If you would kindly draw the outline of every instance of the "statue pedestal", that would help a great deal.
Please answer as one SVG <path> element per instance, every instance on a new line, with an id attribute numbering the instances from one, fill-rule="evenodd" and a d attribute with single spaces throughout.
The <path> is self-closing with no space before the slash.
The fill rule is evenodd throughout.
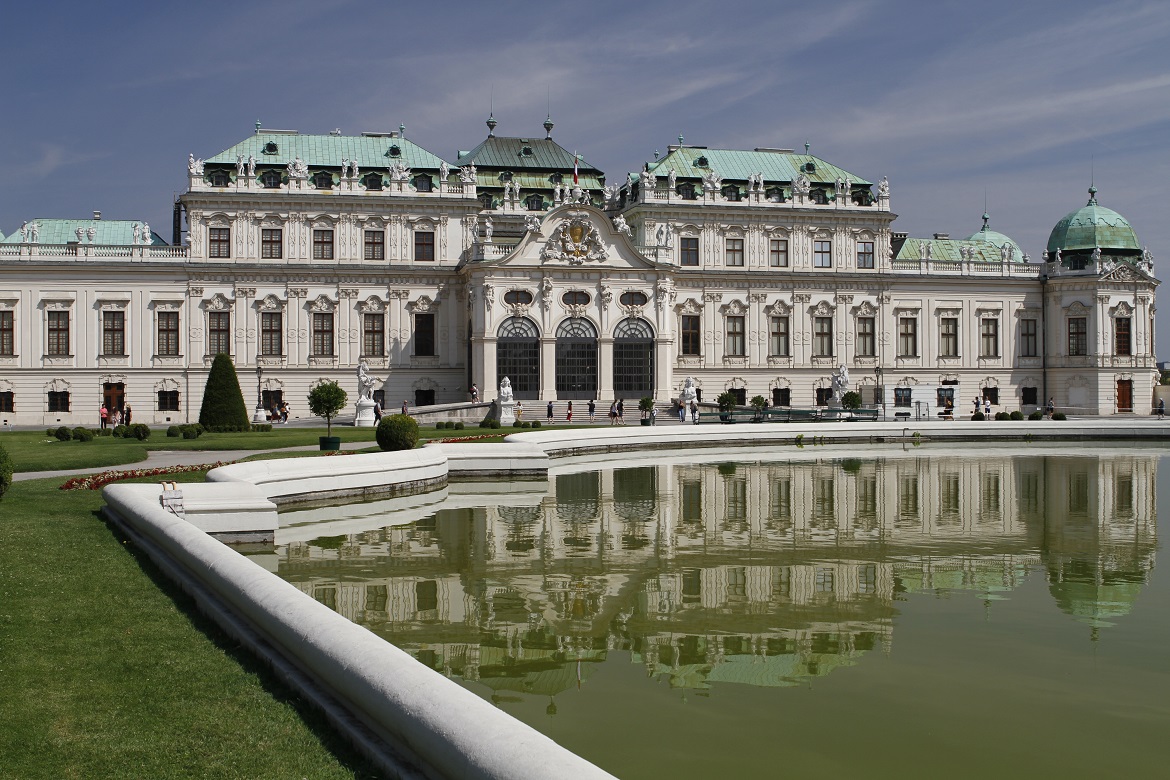
<path id="1" fill-rule="evenodd" d="M 501 426 L 511 426 L 515 419 L 515 400 L 499 401 L 499 409 L 500 413 L 499 418 Z"/>
<path id="2" fill-rule="evenodd" d="M 354 427 L 375 427 L 376 421 L 374 410 L 376 404 L 372 399 L 363 397 L 358 400 L 356 404 L 356 412 L 354 422 Z"/>

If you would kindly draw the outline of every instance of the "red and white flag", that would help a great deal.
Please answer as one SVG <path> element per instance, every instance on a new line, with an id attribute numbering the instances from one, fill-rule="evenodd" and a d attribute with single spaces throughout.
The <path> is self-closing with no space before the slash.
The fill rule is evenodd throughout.
<path id="1" fill-rule="evenodd" d="M 574 161 L 573 184 L 579 184 L 578 175 L 578 163 L 579 159 L 578 154 L 574 151 Z"/>

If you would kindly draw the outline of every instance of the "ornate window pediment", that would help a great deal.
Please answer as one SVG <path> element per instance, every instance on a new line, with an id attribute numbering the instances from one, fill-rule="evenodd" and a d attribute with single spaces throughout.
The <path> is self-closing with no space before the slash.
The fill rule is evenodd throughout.
<path id="1" fill-rule="evenodd" d="M 205 309 L 212 311 L 223 311 L 231 308 L 231 303 L 222 293 L 216 293 L 208 300 L 204 304 Z"/>
<path id="2" fill-rule="evenodd" d="M 323 293 L 311 302 L 310 309 L 314 312 L 333 312 L 336 307 L 336 303 Z"/>
<path id="3" fill-rule="evenodd" d="M 779 300 L 765 308 L 765 313 L 770 316 L 786 316 L 790 314 L 793 308 L 783 300 Z"/>
<path id="4" fill-rule="evenodd" d="M 180 389 L 180 385 L 177 380 L 170 378 L 165 378 L 154 384 L 154 388 L 155 392 L 173 391 L 177 391 Z"/>
<path id="5" fill-rule="evenodd" d="M 676 307 L 677 311 L 682 314 L 698 314 L 702 313 L 703 309 L 702 305 L 693 298 L 689 298 Z"/>
<path id="6" fill-rule="evenodd" d="M 859 305 L 854 307 L 854 312 L 855 316 L 866 317 L 872 317 L 877 315 L 877 309 L 873 304 L 868 301 L 864 301 Z"/>
<path id="7" fill-rule="evenodd" d="M 270 294 L 259 300 L 256 303 L 257 308 L 262 311 L 278 311 L 282 309 L 284 304 L 276 295 Z"/>
<path id="8" fill-rule="evenodd" d="M 70 383 L 62 379 L 58 378 L 52 380 L 44 386 L 44 390 L 46 393 L 51 392 L 68 392 L 71 388 Z"/>
<path id="9" fill-rule="evenodd" d="M 423 295 L 406 306 L 407 310 L 414 314 L 424 314 L 433 312 L 438 305 L 437 301 L 431 299 L 428 295 Z"/>
<path id="10" fill-rule="evenodd" d="M 1072 317 L 1079 317 L 1086 316 L 1090 313 L 1090 309 L 1080 301 L 1075 301 L 1066 307 L 1066 315 Z"/>
<path id="11" fill-rule="evenodd" d="M 822 300 L 815 305 L 811 310 L 813 315 L 818 316 L 831 316 L 835 311 L 835 306 L 827 301 Z"/>
<path id="12" fill-rule="evenodd" d="M 372 295 L 360 304 L 360 310 L 364 313 L 379 313 L 385 311 L 385 304 L 377 295 Z"/>
<path id="13" fill-rule="evenodd" d="M 1130 317 L 1133 313 L 1133 309 L 1126 301 L 1121 301 L 1114 307 L 1109 310 L 1112 317 Z"/>
<path id="14" fill-rule="evenodd" d="M 742 302 L 736 299 L 720 307 L 720 310 L 725 314 L 723 315 L 740 316 L 746 314 L 749 308 Z"/>

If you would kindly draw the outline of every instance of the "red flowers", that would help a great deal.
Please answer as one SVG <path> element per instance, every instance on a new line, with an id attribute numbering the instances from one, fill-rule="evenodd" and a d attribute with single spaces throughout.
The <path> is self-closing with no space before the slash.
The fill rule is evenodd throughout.
<path id="1" fill-rule="evenodd" d="M 119 471 L 107 471 L 92 475 L 81 476 L 72 478 L 63 483 L 59 489 L 64 490 L 97 490 L 111 483 L 124 480 L 145 477 L 159 476 L 208 470 L 234 462 L 217 461 L 211 464 L 204 464 L 182 465 L 149 469 L 138 469 Z"/>

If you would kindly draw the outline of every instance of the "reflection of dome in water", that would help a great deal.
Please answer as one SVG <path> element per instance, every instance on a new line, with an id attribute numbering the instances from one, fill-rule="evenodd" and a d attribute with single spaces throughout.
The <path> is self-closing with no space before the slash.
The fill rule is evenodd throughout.
<path id="1" fill-rule="evenodd" d="M 1049 591 L 1060 609 L 1078 620 L 1094 627 L 1112 626 L 1111 619 L 1125 616 L 1131 612 L 1143 586 L 1147 583 L 1148 572 L 1152 565 L 1151 561 L 1130 560 L 1125 571 L 1105 560 L 1067 559 L 1058 563 L 1050 563 L 1048 567 Z"/>

